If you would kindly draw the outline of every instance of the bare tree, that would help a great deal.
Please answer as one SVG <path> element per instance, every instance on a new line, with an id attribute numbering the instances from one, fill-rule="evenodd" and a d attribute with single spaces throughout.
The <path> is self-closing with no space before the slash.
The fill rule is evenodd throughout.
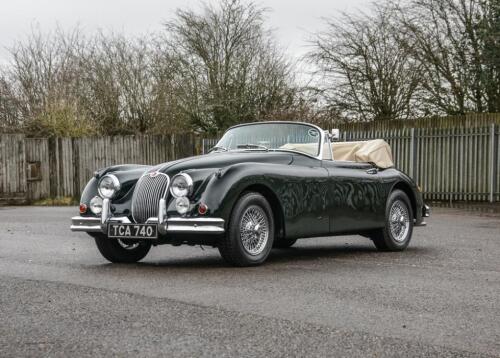
<path id="1" fill-rule="evenodd" d="M 424 72 L 423 84 L 427 95 L 422 100 L 431 105 L 434 112 L 450 114 L 462 114 L 470 112 L 498 111 L 499 67 L 497 59 L 499 54 L 498 31 L 499 6 L 497 1 L 491 0 L 411 0 L 395 7 L 399 13 L 401 28 L 407 35 L 401 45 L 423 66 Z"/>
<path id="2" fill-rule="evenodd" d="M 166 41 L 169 45 L 169 56 L 175 57 L 179 63 L 177 76 L 181 95 L 180 103 L 194 127 L 209 130 L 221 130 L 232 124 L 258 119 L 269 114 L 285 104 L 289 97 L 291 65 L 274 43 L 271 33 L 264 28 L 264 9 L 258 7 L 254 4 L 236 0 L 223 0 L 215 7 L 205 4 L 201 13 L 188 10 L 178 10 L 175 19 L 166 24 Z"/>
<path id="3" fill-rule="evenodd" d="M 91 43 L 81 57 L 82 78 L 85 89 L 81 100 L 90 116 L 95 119 L 101 131 L 108 134 L 146 132 L 154 126 L 155 117 L 151 104 L 154 84 L 150 75 L 152 54 L 149 43 L 143 40 L 131 40 L 119 35 L 107 35 L 100 33 Z"/>
<path id="4" fill-rule="evenodd" d="M 484 85 L 485 94 L 488 106 L 487 111 L 491 113 L 500 112 L 500 2 L 497 0 L 486 0 L 482 2 L 483 16 L 479 25 L 479 41 L 481 45 L 482 55 L 482 65 L 483 71 L 481 79 Z"/>
<path id="5" fill-rule="evenodd" d="M 6 76 L 6 71 L 7 72 L 4 68 L 0 68 L 0 132 L 8 132 L 15 131 L 20 129 L 20 125 L 18 113 L 18 109 L 19 105 L 12 91 L 11 81 Z"/>
<path id="6" fill-rule="evenodd" d="M 11 49 L 12 63 L 2 74 L 0 85 L 0 117 L 2 121 L 2 127 L 11 126 L 15 123 L 23 127 L 26 132 L 38 135 L 69 135 L 76 136 L 96 133 L 109 134 L 138 133 L 154 132 L 162 129 L 171 132 L 185 127 L 173 124 L 183 119 L 178 113 L 177 107 L 172 106 L 173 82 L 166 81 L 167 77 L 160 74 L 159 68 L 165 69 L 165 62 L 155 63 L 160 56 L 151 38 L 130 39 L 120 35 L 100 33 L 88 39 L 83 37 L 77 29 L 72 32 L 67 33 L 60 31 L 48 34 L 35 29 L 27 40 L 18 43 Z"/>
<path id="7" fill-rule="evenodd" d="M 80 75 L 77 52 L 84 46 L 84 39 L 78 28 L 71 32 L 66 33 L 58 29 L 54 34 L 44 34 L 38 29 L 34 29 L 26 41 L 17 43 L 11 50 L 12 62 L 7 70 L 6 78 L 9 78 L 9 92 L 10 104 L 15 103 L 16 109 L 12 112 L 16 117 L 15 122 L 24 127 L 27 132 L 39 135 L 79 135 L 84 132 L 91 132 L 91 127 L 79 108 L 79 79 Z"/>
<path id="8" fill-rule="evenodd" d="M 416 99 L 421 83 L 421 66 L 413 60 L 407 51 L 402 51 L 398 39 L 401 35 L 394 32 L 396 19 L 393 12 L 388 7 L 376 7 L 373 15 L 362 15 L 356 16 L 345 14 L 339 19 L 327 20 L 327 30 L 317 34 L 312 42 L 313 48 L 308 57 L 318 68 L 316 75 L 320 76 L 319 89 L 326 99 L 327 106 L 344 114 L 347 118 L 361 120 L 406 119 L 418 112 Z"/>

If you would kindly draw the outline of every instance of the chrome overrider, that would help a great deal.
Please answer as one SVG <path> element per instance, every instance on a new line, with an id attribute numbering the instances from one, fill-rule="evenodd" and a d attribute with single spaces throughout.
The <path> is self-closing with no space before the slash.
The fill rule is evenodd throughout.
<path id="1" fill-rule="evenodd" d="M 146 223 L 158 225 L 158 232 L 161 236 L 170 233 L 190 233 L 213 234 L 220 234 L 225 232 L 224 225 L 224 220 L 221 218 L 197 217 L 199 218 L 173 217 L 168 218 L 166 214 L 167 208 L 165 199 L 160 199 L 159 203 L 158 218 L 149 218 Z M 114 223 L 133 224 L 127 216 L 119 217 L 113 217 L 110 208 L 110 199 L 103 199 L 102 212 L 101 217 L 88 217 L 76 216 L 72 218 L 72 224 L 70 228 L 73 231 L 77 231 L 101 233 L 107 234 L 107 227 L 109 223 Z"/>

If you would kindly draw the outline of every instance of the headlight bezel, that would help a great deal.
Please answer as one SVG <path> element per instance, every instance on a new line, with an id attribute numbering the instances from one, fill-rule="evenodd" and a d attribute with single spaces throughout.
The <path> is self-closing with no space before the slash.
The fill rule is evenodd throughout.
<path id="1" fill-rule="evenodd" d="M 98 187 L 98 192 L 102 199 L 110 199 L 114 198 L 121 188 L 121 184 L 119 180 L 115 175 L 111 174 L 106 174 L 99 180 Z M 108 178 L 111 179 L 111 183 L 113 184 L 113 191 L 111 195 L 105 195 L 103 192 L 104 189 L 102 187 L 103 181 Z"/>
<path id="2" fill-rule="evenodd" d="M 172 178 L 170 186 L 170 191 L 171 195 L 175 198 L 188 197 L 192 194 L 193 190 L 193 180 L 191 176 L 189 174 L 185 173 L 179 173 Z M 185 188 L 179 190 L 185 190 L 185 193 L 180 193 L 177 191 L 176 193 L 176 180 L 184 180 L 185 182 Z"/>

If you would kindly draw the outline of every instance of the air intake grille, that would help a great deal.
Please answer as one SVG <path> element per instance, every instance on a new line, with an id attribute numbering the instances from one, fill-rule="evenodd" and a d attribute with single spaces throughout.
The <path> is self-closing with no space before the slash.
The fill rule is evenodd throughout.
<path id="1" fill-rule="evenodd" d="M 136 223 L 145 223 L 147 219 L 158 216 L 159 199 L 166 197 L 170 180 L 167 174 L 159 173 L 155 173 L 152 175 L 148 173 L 140 178 L 137 183 L 133 194 L 132 203 L 132 217 Z"/>

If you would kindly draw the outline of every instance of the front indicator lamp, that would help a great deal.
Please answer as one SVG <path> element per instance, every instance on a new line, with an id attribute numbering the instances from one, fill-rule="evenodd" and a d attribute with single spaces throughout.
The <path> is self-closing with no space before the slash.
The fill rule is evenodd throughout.
<path id="1" fill-rule="evenodd" d="M 83 203 L 80 203 L 79 210 L 80 214 L 85 214 L 87 211 L 87 205 Z"/>
<path id="2" fill-rule="evenodd" d="M 198 212 L 200 215 L 204 215 L 206 214 L 208 210 L 208 206 L 206 204 L 202 203 L 198 206 Z"/>

